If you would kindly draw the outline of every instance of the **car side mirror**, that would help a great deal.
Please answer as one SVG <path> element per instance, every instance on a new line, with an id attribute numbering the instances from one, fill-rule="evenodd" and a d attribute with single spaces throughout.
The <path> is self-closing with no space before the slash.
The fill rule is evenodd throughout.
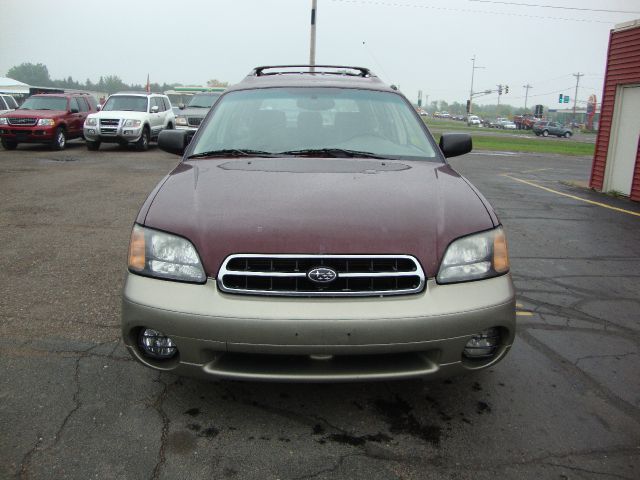
<path id="1" fill-rule="evenodd" d="M 98 104 L 96 107 L 97 111 L 101 111 L 103 107 L 101 104 Z"/>
<path id="2" fill-rule="evenodd" d="M 468 153 L 472 150 L 472 140 L 470 135 L 461 133 L 445 133 L 440 137 L 439 147 L 446 158 L 454 157 Z"/>
<path id="3" fill-rule="evenodd" d="M 71 108 L 70 111 L 70 113 L 79 113 L 79 109 L 77 108 Z"/>
<path id="4" fill-rule="evenodd" d="M 183 155 L 193 135 L 191 132 L 184 130 L 175 130 L 173 129 L 169 130 L 165 129 L 160 132 L 158 139 L 158 145 L 161 150 L 178 155 Z"/>
<path id="5" fill-rule="evenodd" d="M 159 107 L 156 105 L 151 108 L 151 113 L 158 113 L 159 111 Z"/>
<path id="6" fill-rule="evenodd" d="M 179 109 L 181 110 L 185 109 L 185 105 L 184 103 L 180 103 L 178 106 Z"/>

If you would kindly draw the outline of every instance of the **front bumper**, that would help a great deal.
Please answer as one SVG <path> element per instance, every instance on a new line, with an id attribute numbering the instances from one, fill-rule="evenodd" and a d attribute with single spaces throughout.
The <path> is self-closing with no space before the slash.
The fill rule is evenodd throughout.
<path id="1" fill-rule="evenodd" d="M 142 133 L 143 127 L 124 127 L 121 125 L 106 128 L 99 126 L 85 126 L 83 128 L 83 133 L 86 140 L 94 142 L 115 143 L 132 142 L 136 142 L 139 140 Z"/>
<path id="2" fill-rule="evenodd" d="M 53 141 L 57 126 L 34 126 L 24 127 L 9 125 L 2 125 L 0 128 L 0 137 L 6 140 L 21 143 L 45 143 Z"/>
<path id="3" fill-rule="evenodd" d="M 425 291 L 417 295 L 377 298 L 280 298 L 225 294 L 219 291 L 215 281 L 211 279 L 203 286 L 152 279 L 129 273 L 124 287 L 122 317 L 122 331 L 124 342 L 132 356 L 149 367 L 191 376 L 280 381 L 346 381 L 400 379 L 416 377 L 448 376 L 490 366 L 505 356 L 513 341 L 515 333 L 515 293 L 510 275 L 480 281 L 450 285 L 439 285 L 433 280 L 428 281 Z M 180 352 L 170 360 L 158 361 L 145 356 L 137 346 L 137 335 L 142 327 L 158 330 L 172 337 Z M 491 327 L 498 327 L 501 333 L 501 343 L 494 357 L 482 360 L 468 360 L 462 356 L 463 349 L 473 334 Z"/>

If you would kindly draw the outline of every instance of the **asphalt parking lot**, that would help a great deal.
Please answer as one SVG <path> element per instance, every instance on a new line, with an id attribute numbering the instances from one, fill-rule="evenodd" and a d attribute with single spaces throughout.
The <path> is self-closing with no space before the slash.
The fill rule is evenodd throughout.
<path id="1" fill-rule="evenodd" d="M 368 479 L 637 479 L 640 462 L 640 205 L 596 194 L 569 184 L 588 180 L 591 159 L 578 157 L 473 153 L 450 162 L 490 199 L 506 227 L 518 297 L 518 336 L 510 355 L 493 369 L 447 380 L 343 384 L 273 384 L 194 380 L 152 371 L 134 362 L 121 346 L 119 324 L 120 299 L 131 223 L 147 194 L 179 159 L 156 148 L 140 153 L 109 145 L 90 153 L 81 141 L 73 141 L 64 152 L 52 152 L 41 146 L 21 146 L 14 152 L 0 150 L 0 446 L 0 478 L 54 479 Z"/>

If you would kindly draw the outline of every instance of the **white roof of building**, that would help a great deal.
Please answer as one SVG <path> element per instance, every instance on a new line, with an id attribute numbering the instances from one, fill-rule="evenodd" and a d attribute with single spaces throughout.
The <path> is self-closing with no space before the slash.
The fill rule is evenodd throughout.
<path id="1" fill-rule="evenodd" d="M 615 25 L 614 30 L 616 32 L 624 30 L 632 29 L 633 28 L 640 27 L 640 19 L 630 21 L 617 24 Z"/>
<path id="2" fill-rule="evenodd" d="M 23 93 L 29 93 L 29 85 L 7 77 L 0 77 L 0 93 L 9 93 L 7 94 L 16 93 L 16 94 Z"/>

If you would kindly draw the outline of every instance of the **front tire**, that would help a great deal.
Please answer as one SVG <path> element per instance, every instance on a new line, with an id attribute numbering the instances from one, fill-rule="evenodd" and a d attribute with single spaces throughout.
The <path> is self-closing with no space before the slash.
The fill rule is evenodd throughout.
<path id="1" fill-rule="evenodd" d="M 2 145 L 5 150 L 15 150 L 17 147 L 18 143 L 14 141 L 2 139 L 1 142 Z"/>
<path id="2" fill-rule="evenodd" d="M 55 132 L 53 141 L 51 147 L 54 150 L 63 150 L 66 145 L 66 135 L 65 131 L 62 127 L 58 127 Z"/>
<path id="3" fill-rule="evenodd" d="M 99 148 L 101 143 L 98 141 L 86 141 L 86 143 L 88 150 L 93 151 L 97 151 Z"/>
<path id="4" fill-rule="evenodd" d="M 544 137 L 547 137 L 549 134 L 550 133 L 546 130 L 545 129 L 542 133 L 543 138 Z"/>
<path id="5" fill-rule="evenodd" d="M 565 132 L 564 135 L 565 138 L 570 138 L 572 136 L 571 132 Z"/>
<path id="6" fill-rule="evenodd" d="M 136 150 L 140 151 L 144 151 L 148 150 L 149 146 L 149 141 L 150 137 L 148 128 L 146 126 L 143 130 L 139 140 L 136 143 Z"/>

